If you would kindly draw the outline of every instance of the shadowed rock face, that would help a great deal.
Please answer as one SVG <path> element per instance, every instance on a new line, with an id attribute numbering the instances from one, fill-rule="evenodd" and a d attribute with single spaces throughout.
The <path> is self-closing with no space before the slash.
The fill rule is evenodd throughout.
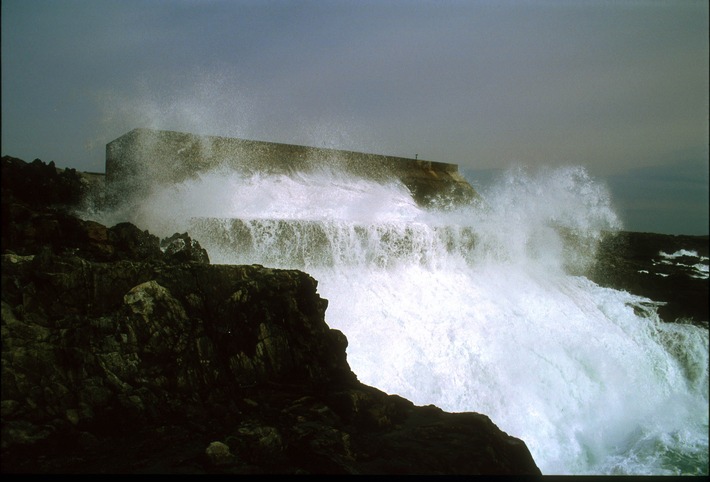
<path id="1" fill-rule="evenodd" d="M 709 293 L 707 268 L 710 245 L 707 236 L 691 236 L 628 232 L 608 233 L 599 246 L 598 261 L 587 275 L 591 279 L 600 284 L 650 298 L 655 301 L 664 303 L 657 310 L 664 321 L 673 322 L 680 320 L 690 321 L 701 326 L 708 326 Z M 696 268 L 704 265 L 704 273 Z"/>
<path id="2" fill-rule="evenodd" d="M 155 185 L 179 183 L 215 167 L 224 166 L 235 172 L 250 173 L 259 172 L 272 173 L 305 172 L 325 168 L 367 179 L 379 181 L 398 179 L 408 188 L 417 202 L 424 205 L 432 203 L 468 202 L 479 197 L 472 186 L 459 174 L 457 165 L 437 162 L 339 150 L 212 136 L 199 136 L 186 133 L 145 129 L 134 129 L 106 145 L 106 177 L 110 198 L 115 202 L 129 201 L 134 196 L 140 196 Z"/>
<path id="3" fill-rule="evenodd" d="M 63 209 L 27 203 L 31 193 L 13 191 L 13 185 L 31 186 L 50 174 L 17 160 L 3 158 L 3 176 L 21 176 L 2 185 L 2 473 L 171 473 L 518 474 L 540 474 L 524 442 L 501 432 L 487 416 L 475 413 L 450 414 L 432 406 L 419 407 L 406 400 L 360 383 L 346 361 L 347 337 L 325 324 L 326 301 L 317 294 L 317 281 L 304 272 L 252 266 L 211 265 L 206 253 L 186 232 L 162 240 L 128 223 L 108 227 L 76 218 Z M 81 181 L 68 183 L 79 190 Z"/>

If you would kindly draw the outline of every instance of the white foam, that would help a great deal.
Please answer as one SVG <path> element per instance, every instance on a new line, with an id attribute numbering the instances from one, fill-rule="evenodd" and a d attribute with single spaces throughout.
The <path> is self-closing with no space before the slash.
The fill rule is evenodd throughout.
<path id="1" fill-rule="evenodd" d="M 696 250 L 688 250 L 682 249 L 670 254 L 663 251 L 659 251 L 659 255 L 665 258 L 672 259 L 685 256 L 694 257 L 699 257 Z"/>
<path id="2" fill-rule="evenodd" d="M 701 279 L 706 279 L 710 275 L 708 261 L 708 257 L 698 255 L 697 250 L 688 250 L 682 249 L 670 254 L 660 250 L 659 254 L 663 259 L 653 264 L 660 264 L 671 265 L 687 269 L 690 277 Z M 696 258 L 698 262 L 692 264 L 675 262 L 672 262 L 679 258 Z M 656 273 L 662 276 L 669 276 L 666 274 Z"/>

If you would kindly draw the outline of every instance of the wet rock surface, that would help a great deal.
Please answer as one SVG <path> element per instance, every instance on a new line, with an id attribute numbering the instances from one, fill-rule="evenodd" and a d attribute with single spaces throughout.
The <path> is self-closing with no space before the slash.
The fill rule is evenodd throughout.
<path id="1" fill-rule="evenodd" d="M 608 233 L 600 245 L 596 264 L 586 276 L 601 285 L 627 291 L 663 303 L 658 309 L 659 316 L 666 322 L 687 321 L 707 327 L 709 302 L 708 279 L 708 254 L 710 246 L 708 236 L 691 236 L 628 232 Z"/>

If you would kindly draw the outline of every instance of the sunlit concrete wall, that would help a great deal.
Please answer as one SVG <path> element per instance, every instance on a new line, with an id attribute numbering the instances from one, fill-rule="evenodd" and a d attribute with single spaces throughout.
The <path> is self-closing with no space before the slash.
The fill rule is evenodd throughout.
<path id="1" fill-rule="evenodd" d="M 467 201 L 478 197 L 475 190 L 459 173 L 457 164 L 444 163 L 331 149 L 211 136 L 202 136 L 186 133 L 138 128 L 106 144 L 106 180 L 110 195 L 118 201 L 146 194 L 151 188 L 162 184 L 182 182 L 206 170 L 220 166 L 244 172 L 283 173 L 328 168 L 379 181 L 396 178 L 406 185 L 417 202 L 426 204 L 443 197 L 456 201 Z"/>

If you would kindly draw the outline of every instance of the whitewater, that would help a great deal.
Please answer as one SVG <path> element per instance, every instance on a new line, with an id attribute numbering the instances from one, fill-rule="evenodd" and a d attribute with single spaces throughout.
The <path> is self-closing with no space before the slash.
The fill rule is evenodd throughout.
<path id="1" fill-rule="evenodd" d="M 584 276 L 603 232 L 622 228 L 606 188 L 579 166 L 538 170 L 514 169 L 481 192 L 481 199 L 462 206 L 435 203 L 427 209 L 416 204 L 405 186 L 398 181 L 378 182 L 350 177 L 325 167 L 311 171 L 269 175 L 225 169 L 203 173 L 196 179 L 154 190 L 145 200 L 114 212 L 93 213 L 93 218 L 107 225 L 126 220 L 161 237 L 186 231 L 205 248 L 214 264 L 259 264 L 270 267 L 304 270 L 318 281 L 318 294 L 329 301 L 325 321 L 348 336 L 347 360 L 360 381 L 421 405 L 433 404 L 449 412 L 478 412 L 488 415 L 501 429 L 526 443 L 543 474 L 708 474 L 708 330 L 691 324 L 661 322 L 655 301 L 597 285 Z"/>

